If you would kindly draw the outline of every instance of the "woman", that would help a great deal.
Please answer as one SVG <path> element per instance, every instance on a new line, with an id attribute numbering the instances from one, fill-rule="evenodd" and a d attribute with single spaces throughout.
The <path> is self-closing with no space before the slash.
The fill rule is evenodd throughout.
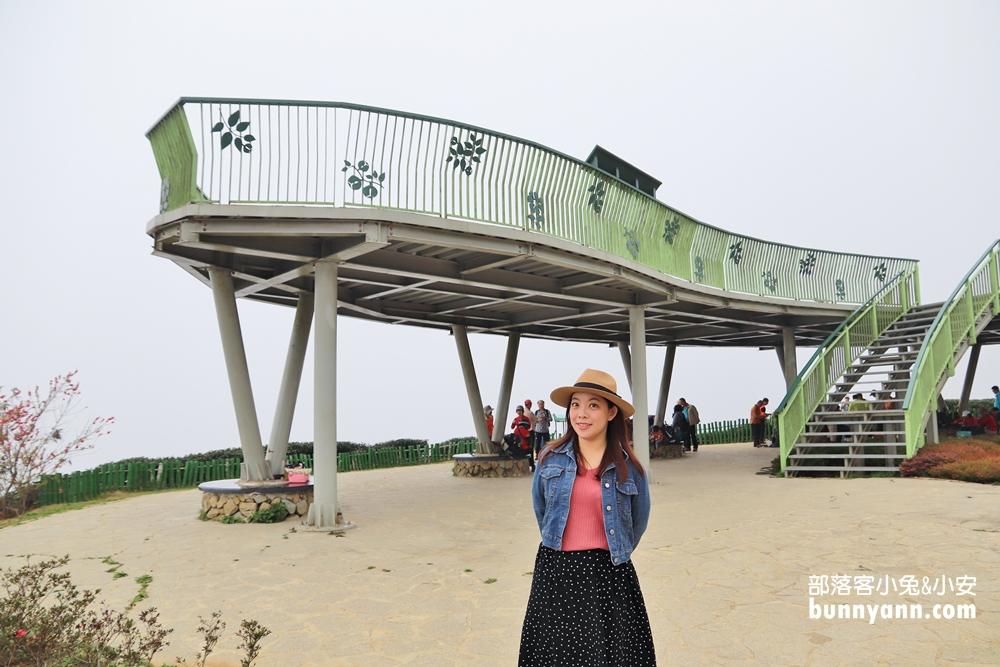
<path id="1" fill-rule="evenodd" d="M 616 393 L 616 382 L 609 374 L 587 368 L 574 385 L 556 389 L 551 395 L 552 403 L 567 408 L 566 435 L 542 449 L 533 483 L 533 503 L 542 538 L 536 558 L 530 595 L 521 636 L 519 667 L 589 665 L 641 667 L 655 666 L 655 654 L 646 610 L 631 556 L 646 527 L 650 508 L 648 481 L 626 437 L 625 420 L 635 409 Z"/>

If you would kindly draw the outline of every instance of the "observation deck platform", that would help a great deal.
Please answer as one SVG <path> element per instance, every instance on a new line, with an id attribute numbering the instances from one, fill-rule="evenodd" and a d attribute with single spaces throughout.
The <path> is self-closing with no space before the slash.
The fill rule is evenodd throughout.
<path id="1" fill-rule="evenodd" d="M 705 224 L 655 199 L 656 179 L 598 146 L 587 163 L 530 141 L 464 123 L 345 103 L 182 98 L 148 132 L 161 177 L 160 212 L 146 225 L 157 256 L 169 259 L 212 288 L 244 455 L 242 480 L 268 479 L 282 466 L 310 328 L 315 318 L 315 498 L 306 521 L 313 526 L 340 526 L 342 518 L 336 498 L 336 323 L 339 316 L 451 330 L 455 338 L 481 453 L 494 451 L 482 413 L 483 404 L 468 341 L 469 332 L 507 336 L 507 352 L 497 406 L 498 423 L 505 424 L 520 337 L 618 345 L 638 415 L 647 414 L 646 346 L 667 346 L 656 413 L 662 423 L 677 345 L 775 348 L 789 388 L 797 377 L 795 347 L 821 345 L 860 306 L 879 293 L 882 305 L 920 303 L 915 260 L 824 251 L 764 241 Z M 297 309 L 267 453 L 264 458 L 236 304 L 240 297 Z M 634 440 L 644 442 L 648 436 L 646 419 L 635 420 Z M 645 465 L 650 454 L 641 446 L 636 453 Z"/>

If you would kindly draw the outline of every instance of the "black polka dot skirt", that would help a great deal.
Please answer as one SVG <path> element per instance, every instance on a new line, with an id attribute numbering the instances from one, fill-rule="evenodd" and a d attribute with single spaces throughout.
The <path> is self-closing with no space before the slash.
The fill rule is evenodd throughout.
<path id="1" fill-rule="evenodd" d="M 563 552 L 540 546 L 536 558 L 530 594 L 521 637 L 518 667 L 655 667 L 655 656 L 650 626 L 636 572 L 630 561 L 615 567 L 608 551 L 599 549 Z"/>

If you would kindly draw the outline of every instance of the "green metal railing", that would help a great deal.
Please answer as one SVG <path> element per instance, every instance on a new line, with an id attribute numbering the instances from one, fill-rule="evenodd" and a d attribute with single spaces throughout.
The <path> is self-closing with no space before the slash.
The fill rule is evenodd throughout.
<path id="1" fill-rule="evenodd" d="M 784 471 L 788 456 L 805 429 L 806 423 L 827 395 L 830 388 L 862 353 L 911 306 L 920 302 L 918 269 L 913 268 L 893 279 L 861 306 L 834 331 L 816 351 L 799 374 L 774 414 L 778 420 L 781 464 Z"/>
<path id="2" fill-rule="evenodd" d="M 991 309 L 994 316 L 1000 313 L 1000 242 L 998 239 L 982 256 L 962 280 L 942 307 L 927 333 L 911 373 L 903 405 L 905 411 L 907 455 L 912 456 L 924 443 L 925 418 L 937 398 L 938 386 L 945 373 L 950 377 L 955 373 L 955 357 L 964 345 L 974 345 L 976 341 L 976 324 Z"/>
<path id="3" fill-rule="evenodd" d="M 91 470 L 46 476 L 38 485 L 40 506 L 88 500 L 113 491 L 137 491 L 193 487 L 204 482 L 239 478 L 242 459 L 229 458 L 209 461 L 152 461 L 102 465 Z M 402 447 L 371 448 L 338 454 L 338 472 L 396 467 L 449 461 L 453 455 L 475 452 L 476 441 L 469 441 Z M 299 454 L 286 456 L 286 464 L 302 463 L 306 468 L 312 468 L 312 455 Z"/>
<path id="4" fill-rule="evenodd" d="M 699 423 L 696 427 L 696 432 L 700 445 L 750 442 L 753 438 L 751 427 L 748 419 L 738 419 L 740 420 L 721 421 L 706 423 Z M 773 435 L 774 422 L 769 419 L 765 424 L 765 438 L 769 438 Z"/>
<path id="5" fill-rule="evenodd" d="M 492 223 L 578 243 L 692 283 L 740 293 L 824 302 L 862 303 L 883 286 L 887 277 L 913 269 L 914 260 L 829 252 L 763 241 L 711 227 L 663 204 L 632 186 L 586 163 L 540 145 L 486 129 L 452 121 L 351 104 L 290 101 L 182 98 L 148 133 L 161 175 L 161 213 L 194 201 L 227 204 L 289 204 L 392 209 L 454 219 Z"/>

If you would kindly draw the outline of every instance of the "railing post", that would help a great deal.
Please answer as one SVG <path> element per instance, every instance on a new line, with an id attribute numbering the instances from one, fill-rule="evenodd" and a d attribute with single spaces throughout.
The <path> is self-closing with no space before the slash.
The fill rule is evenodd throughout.
<path id="1" fill-rule="evenodd" d="M 969 331 L 968 336 L 970 345 L 976 345 L 976 316 L 973 296 L 972 283 L 967 283 L 966 305 L 967 313 L 969 320 Z"/>
<path id="2" fill-rule="evenodd" d="M 993 311 L 995 316 L 1000 313 L 1000 273 L 997 272 L 1000 267 L 1000 262 L 998 262 L 998 251 L 995 250 L 990 259 L 990 277 L 991 289 L 993 297 Z"/>

